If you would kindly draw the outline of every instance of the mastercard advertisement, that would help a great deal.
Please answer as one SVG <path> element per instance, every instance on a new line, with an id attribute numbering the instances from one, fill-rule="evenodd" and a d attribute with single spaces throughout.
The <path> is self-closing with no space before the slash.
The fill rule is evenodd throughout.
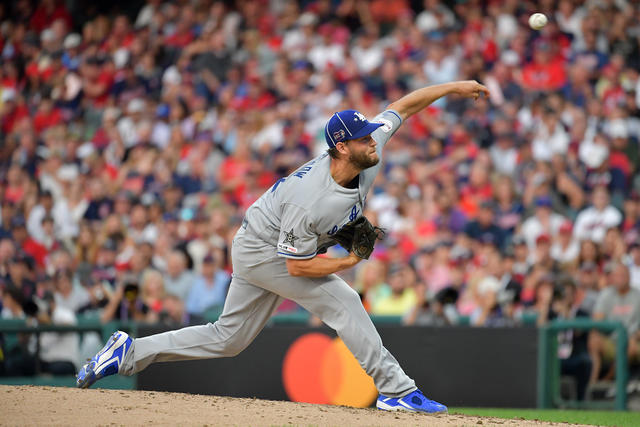
<path id="1" fill-rule="evenodd" d="M 288 348 L 283 362 L 282 377 L 284 388 L 288 397 L 291 401 L 308 403 L 340 405 L 356 407 L 369 407 L 377 397 L 377 390 L 371 377 L 369 377 L 340 338 L 334 338 L 322 333 L 313 332 L 305 334 L 297 338 Z"/>

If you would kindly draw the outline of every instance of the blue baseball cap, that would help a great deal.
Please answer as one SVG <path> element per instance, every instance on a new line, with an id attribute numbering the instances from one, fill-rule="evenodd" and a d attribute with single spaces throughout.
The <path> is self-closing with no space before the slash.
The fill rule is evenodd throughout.
<path id="1" fill-rule="evenodd" d="M 329 120 L 325 126 L 325 138 L 328 145 L 331 148 L 335 147 L 338 142 L 343 142 L 349 140 L 361 138 L 370 134 L 383 124 L 369 122 L 363 114 L 355 110 L 344 110 L 334 114 Z"/>
<path id="2" fill-rule="evenodd" d="M 535 200 L 535 205 L 538 207 L 552 207 L 552 201 L 550 197 L 548 196 L 540 196 Z"/>

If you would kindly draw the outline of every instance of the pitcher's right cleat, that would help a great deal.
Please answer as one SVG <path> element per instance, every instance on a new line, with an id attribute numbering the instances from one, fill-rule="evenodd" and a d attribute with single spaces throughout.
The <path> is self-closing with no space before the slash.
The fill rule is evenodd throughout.
<path id="1" fill-rule="evenodd" d="M 81 368 L 77 375 L 77 388 L 87 388 L 100 379 L 106 376 L 117 374 L 124 359 L 132 345 L 132 340 L 125 332 L 117 331 L 110 338 L 103 348 L 86 364 Z"/>
<path id="2" fill-rule="evenodd" d="M 418 389 L 400 398 L 395 398 L 387 397 L 381 394 L 378 397 L 376 405 L 378 409 L 390 411 L 407 411 L 414 412 L 437 413 L 448 413 L 448 410 L 446 406 L 432 400 L 426 398 L 422 392 Z"/>

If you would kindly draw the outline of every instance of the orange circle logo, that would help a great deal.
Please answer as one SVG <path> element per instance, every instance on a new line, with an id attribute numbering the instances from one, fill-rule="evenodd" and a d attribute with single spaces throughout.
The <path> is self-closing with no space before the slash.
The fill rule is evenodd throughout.
<path id="1" fill-rule="evenodd" d="M 340 338 L 333 338 L 321 333 L 309 333 L 298 338 L 289 348 L 285 356 L 283 364 L 283 381 L 285 390 L 290 401 L 323 404 L 342 405 L 356 407 L 367 407 L 371 405 L 378 393 L 371 377 L 369 377 Z"/>

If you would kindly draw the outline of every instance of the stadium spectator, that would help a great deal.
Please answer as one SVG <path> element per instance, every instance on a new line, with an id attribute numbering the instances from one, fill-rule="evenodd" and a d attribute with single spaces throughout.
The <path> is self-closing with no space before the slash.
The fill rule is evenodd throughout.
<path id="1" fill-rule="evenodd" d="M 167 294 L 163 300 L 163 310 L 160 314 L 160 323 L 172 329 L 180 328 L 186 326 L 201 324 L 205 323 L 204 318 L 198 315 L 189 313 L 185 310 L 184 301 L 175 295 Z"/>
<path id="2" fill-rule="evenodd" d="M 398 316 L 405 316 L 417 305 L 417 298 L 415 286 L 417 278 L 415 273 L 410 266 L 393 266 L 389 272 L 388 277 L 388 281 L 391 293 L 381 298 L 372 306 L 371 313 L 375 315 Z"/>
<path id="3" fill-rule="evenodd" d="M 2 319 L 17 319 L 24 318 L 25 314 L 22 307 L 24 298 L 20 290 L 14 286 L 5 286 L 3 290 L 3 297 L 2 301 L 3 303 L 1 315 Z"/>
<path id="4" fill-rule="evenodd" d="M 539 161 L 550 162 L 555 155 L 565 156 L 569 147 L 569 136 L 560 119 L 559 112 L 548 106 L 543 109 L 543 113 L 532 143 L 532 154 L 534 160 Z"/>
<path id="5" fill-rule="evenodd" d="M 622 215 L 616 208 L 609 204 L 609 195 L 605 186 L 598 186 L 593 190 L 592 197 L 592 206 L 580 212 L 576 219 L 574 230 L 574 236 L 580 240 L 591 240 L 597 243 L 603 243 L 607 229 L 619 226 L 622 221 Z"/>
<path id="6" fill-rule="evenodd" d="M 65 333 L 48 332 L 40 334 L 40 351 L 39 356 L 41 360 L 41 371 L 55 375 L 74 375 L 77 370 L 79 346 L 79 341 L 77 333 Z M 41 301 L 45 307 L 39 311 L 38 316 L 39 324 L 67 325 L 71 326 L 77 323 L 74 312 L 57 304 L 52 293 L 46 292 Z"/>
<path id="7" fill-rule="evenodd" d="M 550 254 L 552 258 L 560 264 L 562 270 L 573 270 L 577 265 L 580 250 L 578 242 L 573 237 L 573 225 L 571 221 L 567 219 L 559 228 L 558 235 L 554 236 L 552 245 L 550 249 Z"/>
<path id="8" fill-rule="evenodd" d="M 513 326 L 517 323 L 516 319 L 515 302 L 519 292 L 517 285 L 511 281 L 503 263 L 503 258 L 498 251 L 492 250 L 487 257 L 483 266 L 474 273 L 474 277 L 470 279 L 470 283 L 473 287 L 473 296 L 475 300 L 476 306 L 470 317 L 471 325 L 492 327 L 499 326 Z"/>
<path id="9" fill-rule="evenodd" d="M 640 325 L 640 292 L 629 285 L 629 269 L 621 262 L 614 262 L 610 268 L 609 281 L 610 285 L 601 291 L 596 302 L 592 316 L 594 320 L 609 320 L 622 322 L 628 334 L 627 354 L 629 363 L 637 363 L 639 354 L 638 337 L 638 329 Z M 588 345 L 593 365 L 590 378 L 590 383 L 595 383 L 600 377 L 603 363 L 612 363 L 615 355 L 615 346 L 614 342 L 615 336 L 605 335 L 595 330 L 590 332 Z M 612 368 L 604 377 L 609 378 L 613 376 Z"/>
<path id="10" fill-rule="evenodd" d="M 357 272 L 353 285 L 354 289 L 358 292 L 362 299 L 363 305 L 368 312 L 371 312 L 372 307 L 376 305 L 384 297 L 388 296 L 390 289 L 385 281 L 386 277 L 384 269 L 385 265 L 381 260 L 374 258 L 366 262 Z"/>
<path id="11" fill-rule="evenodd" d="M 512 235 L 518 226 L 522 221 L 523 207 L 516 197 L 516 194 L 513 181 L 509 176 L 504 175 L 500 175 L 496 180 L 493 187 L 493 195 L 495 203 L 494 207 L 495 223 L 502 230 L 505 239 L 502 246 L 504 247 L 506 243 L 511 241 Z"/>
<path id="12" fill-rule="evenodd" d="M 225 300 L 227 289 L 231 279 L 230 275 L 225 271 L 220 269 L 221 260 L 216 260 L 210 253 L 204 257 L 202 264 L 201 271 L 193 280 L 193 284 L 185 302 L 185 310 L 190 314 L 202 315 L 208 309 L 215 307 L 221 307 Z"/>
<path id="13" fill-rule="evenodd" d="M 505 236 L 502 228 L 498 227 L 494 222 L 494 211 L 496 208 L 494 202 L 486 200 L 482 202 L 476 219 L 466 224 L 465 233 L 472 239 L 479 241 L 485 241 L 489 240 L 494 243 L 496 247 L 501 248 L 504 246 Z"/>
<path id="14" fill-rule="evenodd" d="M 36 361 L 32 349 L 33 342 L 30 334 L 18 334 L 17 343 L 11 348 L 3 348 L 4 358 L 4 374 L 8 376 L 30 376 L 35 374 L 35 369 Z M 20 291 L 11 285 L 2 289 L 2 300 L 3 306 L 0 314 L 0 318 L 5 319 L 24 319 L 26 316 L 23 307 L 24 299 Z"/>
<path id="15" fill-rule="evenodd" d="M 579 304 L 580 310 L 590 317 L 592 316 L 594 308 L 600 292 L 599 285 L 600 278 L 598 268 L 595 263 L 588 261 L 579 266 L 579 270 L 577 274 L 577 279 L 576 283 L 577 289 L 577 301 Z"/>
<path id="16" fill-rule="evenodd" d="M 101 315 L 101 322 L 106 323 L 112 320 L 145 322 L 149 320 L 154 320 L 148 307 L 143 301 L 140 292 L 139 286 L 137 282 L 126 279 L 123 282 L 118 284 L 115 291 L 110 297 L 108 304 L 104 309 Z"/>
<path id="17" fill-rule="evenodd" d="M 163 306 L 162 304 L 165 296 L 164 283 L 164 279 L 159 271 L 150 269 L 143 274 L 140 282 L 140 286 L 142 289 L 142 300 L 152 313 L 158 315 L 162 312 Z"/>
<path id="18" fill-rule="evenodd" d="M 640 242 L 634 241 L 628 246 L 629 254 L 625 258 L 625 262 L 629 269 L 630 275 L 630 283 L 633 288 L 640 290 Z"/>
<path id="19" fill-rule="evenodd" d="M 561 363 L 560 367 L 562 375 L 566 375 L 575 378 L 576 384 L 576 392 L 578 400 L 584 400 L 591 372 L 592 365 L 587 346 L 588 331 L 569 329 L 560 332 L 558 336 L 558 357 Z M 545 324 L 544 314 L 546 311 L 548 320 L 559 319 L 569 320 L 578 317 L 589 317 L 590 313 L 583 309 L 582 301 L 583 295 L 577 288 L 570 276 L 563 276 L 558 278 L 553 289 L 553 294 L 548 306 L 543 308 L 543 312 L 538 319 L 540 324 Z"/>
<path id="20" fill-rule="evenodd" d="M 54 280 L 54 296 L 56 306 L 67 309 L 75 313 L 76 313 L 83 307 L 87 305 L 90 301 L 89 295 L 87 291 L 83 286 L 76 282 L 72 271 L 68 269 L 61 269 L 55 273 Z"/>
<path id="21" fill-rule="evenodd" d="M 539 236 L 544 234 L 548 236 L 557 235 L 561 225 L 567 220 L 561 215 L 553 212 L 551 199 L 547 196 L 540 196 L 535 201 L 535 210 L 534 214 L 526 219 L 522 224 L 520 232 L 526 240 L 528 246 L 530 250 L 534 250 Z"/>
<path id="22" fill-rule="evenodd" d="M 43 228 L 43 221 L 46 217 L 51 215 L 54 203 L 52 194 L 48 191 L 45 191 L 39 194 L 38 200 L 39 198 L 38 204 L 31 209 L 27 222 L 27 230 L 30 236 L 38 242 L 42 244 L 45 242 L 46 238 Z"/>
<path id="23" fill-rule="evenodd" d="M 164 277 L 165 291 L 166 289 L 167 294 L 175 295 L 184 300 L 185 300 L 188 295 L 193 284 L 193 276 L 190 270 L 187 269 L 187 260 L 185 254 L 179 250 L 174 250 L 169 255 L 167 262 L 167 271 Z"/>
<path id="24" fill-rule="evenodd" d="M 34 263 L 31 258 L 21 253 L 17 253 L 8 263 L 8 276 L 6 280 L 7 284 L 13 286 L 18 290 L 19 290 L 25 300 L 31 299 L 36 290 L 35 275 L 33 274 L 34 268 Z"/>
<path id="25" fill-rule="evenodd" d="M 425 298 L 424 292 L 418 292 L 418 303 L 403 319 L 403 324 L 409 325 L 426 326 L 445 326 L 455 324 L 458 316 L 455 308 L 455 304 L 459 294 L 457 290 L 447 287 L 430 299 Z"/>

